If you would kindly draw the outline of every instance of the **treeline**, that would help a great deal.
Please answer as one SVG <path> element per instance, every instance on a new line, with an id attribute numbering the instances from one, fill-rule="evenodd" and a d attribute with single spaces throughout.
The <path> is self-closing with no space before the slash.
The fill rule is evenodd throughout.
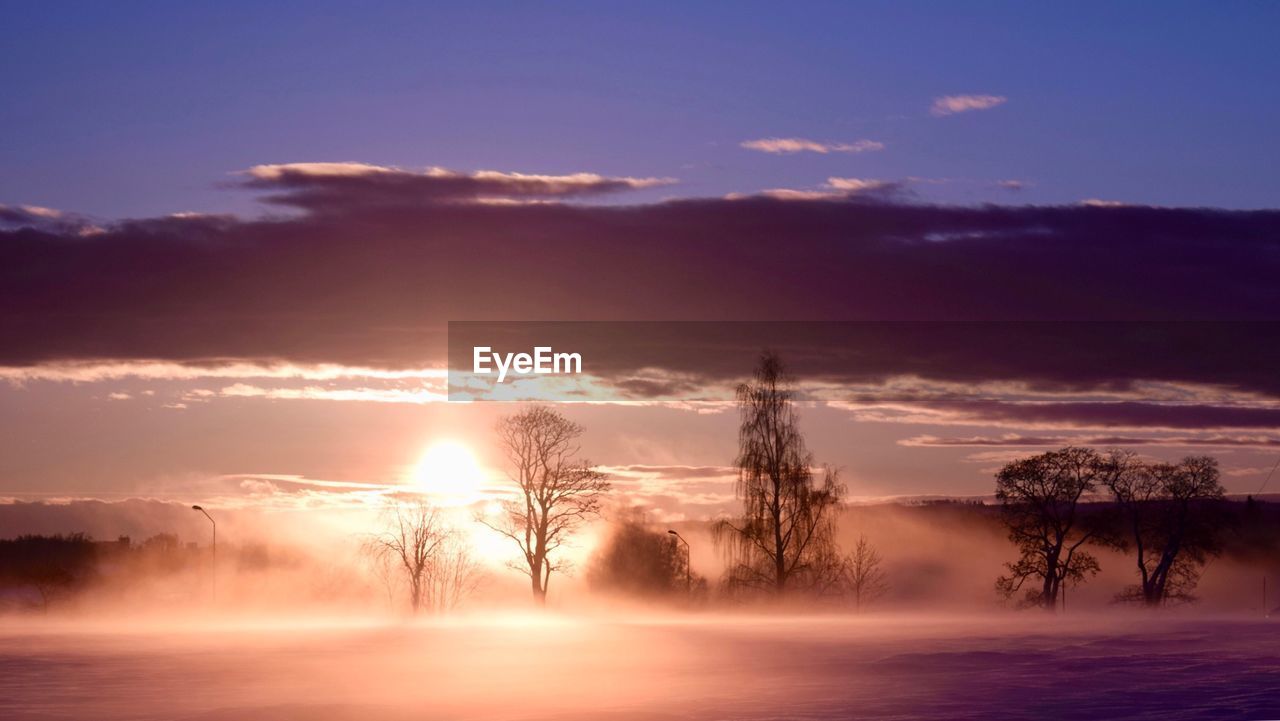
<path id="1" fill-rule="evenodd" d="M 141 581 L 184 574 L 207 574 L 212 570 L 209 548 L 192 543 L 182 544 L 176 534 L 158 533 L 136 544 L 126 535 L 111 541 L 97 541 L 82 532 L 63 535 L 25 535 L 10 539 L 0 539 L 0 609 L 18 610 L 33 609 L 47 612 L 51 606 L 95 590 L 125 590 Z M 262 569 L 290 561 L 260 544 L 219 547 L 223 563 L 234 569 Z M 198 578 L 189 583 L 188 595 L 194 597 L 204 591 L 203 582 Z"/>
<path id="2" fill-rule="evenodd" d="M 26 535 L 14 539 L 0 540 L 0 592 L 4 593 L 11 605 L 37 605 L 46 612 L 51 603 L 96 579 L 99 571 L 98 564 L 99 556 L 97 544 L 83 534 L 47 536 Z M 27 591 L 34 595 L 24 604 L 23 593 Z"/>

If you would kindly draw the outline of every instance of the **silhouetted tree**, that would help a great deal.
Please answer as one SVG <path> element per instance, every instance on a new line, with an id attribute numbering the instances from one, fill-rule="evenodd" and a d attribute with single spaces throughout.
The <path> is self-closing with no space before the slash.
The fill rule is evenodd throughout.
<path id="1" fill-rule="evenodd" d="M 686 550 L 675 537 L 663 531 L 652 531 L 645 523 L 642 514 L 631 512 L 626 514 L 592 558 L 587 577 L 593 589 L 609 591 L 650 598 L 671 597 L 684 598 L 695 591 L 705 587 L 705 579 L 692 573 L 688 567 Z"/>
<path id="2" fill-rule="evenodd" d="M 860 536 L 853 552 L 845 560 L 845 585 L 854 602 L 856 611 L 860 611 L 864 605 L 872 602 L 884 595 L 888 590 L 886 576 L 882 568 L 882 559 L 879 553 L 864 536 Z"/>
<path id="3" fill-rule="evenodd" d="M 517 499 L 503 502 L 500 514 L 494 519 L 478 515 L 477 520 L 516 543 L 522 558 L 513 566 L 529 576 L 534 600 L 544 606 L 551 572 L 567 568 L 556 553 L 583 522 L 599 514 L 601 498 L 610 489 L 606 476 L 578 457 L 580 449 L 577 440 L 583 433 L 582 427 L 549 408 L 536 406 L 502 419 L 497 426 L 498 440 L 510 467 L 510 479 L 519 491 Z"/>
<path id="4" fill-rule="evenodd" d="M 70 594 L 76 587 L 86 585 L 96 574 L 97 553 L 93 541 L 83 534 L 47 536 L 25 535 L 12 540 L 0 541 L 0 583 L 10 587 L 29 587 L 38 593 L 42 610 L 47 611 L 52 603 Z"/>
<path id="5" fill-rule="evenodd" d="M 1134 600 L 1153 607 L 1177 600 L 1190 601 L 1206 558 L 1219 550 L 1217 505 L 1224 497 L 1225 491 L 1220 482 L 1217 460 L 1206 456 L 1185 457 L 1180 463 L 1143 464 L 1133 454 L 1117 452 L 1112 455 L 1116 468 L 1107 483 L 1122 517 L 1123 531 L 1114 545 L 1134 552 L 1140 583 L 1120 595 L 1121 600 Z"/>
<path id="6" fill-rule="evenodd" d="M 841 567 L 834 540 L 835 519 L 844 491 L 833 469 L 825 469 L 821 480 L 816 479 L 812 468 L 813 460 L 805 445 L 794 407 L 792 382 L 777 354 L 764 352 L 751 380 L 739 386 L 736 394 L 741 416 L 735 492 L 744 505 L 742 518 L 722 521 L 714 526 L 714 537 L 729 562 L 725 580 L 728 587 L 765 589 L 779 596 L 791 590 L 823 591 L 839 582 Z"/>
<path id="7" fill-rule="evenodd" d="M 365 551 L 372 559 L 375 572 L 389 589 L 402 582 L 407 589 L 410 608 L 414 614 L 425 608 L 438 612 L 450 610 L 474 588 L 477 570 L 457 530 L 451 527 L 440 510 L 423 499 L 395 501 L 383 511 L 383 530 L 370 536 L 365 543 Z"/>
<path id="8" fill-rule="evenodd" d="M 1068 447 L 1006 464 L 997 474 L 996 494 L 1010 538 L 1018 547 L 1021 557 L 1015 562 L 1005 564 L 1010 574 L 997 579 L 997 590 L 1006 597 L 1012 597 L 1031 579 L 1039 585 L 1027 589 L 1023 602 L 1053 611 L 1064 583 L 1080 583 L 1098 572 L 1099 566 L 1095 558 L 1082 548 L 1096 534 L 1096 529 L 1080 522 L 1078 509 L 1081 498 L 1107 481 L 1116 467 L 1090 448 Z"/>

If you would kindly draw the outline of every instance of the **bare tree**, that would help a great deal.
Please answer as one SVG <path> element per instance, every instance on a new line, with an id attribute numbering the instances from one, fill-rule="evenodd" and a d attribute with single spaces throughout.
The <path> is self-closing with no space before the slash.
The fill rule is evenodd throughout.
<path id="1" fill-rule="evenodd" d="M 391 553 L 385 552 L 378 552 L 384 550 L 379 546 L 375 546 L 366 540 L 364 549 L 369 558 L 372 572 L 383 592 L 389 607 L 394 607 L 403 583 L 401 575 L 403 567 L 398 559 L 393 558 Z"/>
<path id="2" fill-rule="evenodd" d="M 854 601 L 856 611 L 860 611 L 863 605 L 874 601 L 889 591 L 886 576 L 882 568 L 882 559 L 879 553 L 864 536 L 860 536 L 853 552 L 847 557 L 845 565 L 846 586 Z"/>
<path id="3" fill-rule="evenodd" d="M 834 541 L 835 519 L 844 491 L 834 470 L 826 468 L 820 481 L 814 477 L 812 455 L 807 451 L 794 408 L 792 382 L 777 354 L 764 352 L 751 380 L 736 389 L 741 418 L 736 493 L 745 508 L 742 518 L 721 521 L 713 528 L 715 541 L 725 553 L 729 566 L 725 577 L 728 587 L 765 589 L 779 596 L 790 590 L 820 591 L 837 583 L 841 569 Z"/>
<path id="4" fill-rule="evenodd" d="M 578 457 L 580 447 L 577 441 L 584 429 L 555 411 L 542 406 L 535 406 L 501 420 L 497 426 L 498 439 L 510 466 L 510 479 L 518 490 L 518 498 L 504 502 L 496 519 L 478 516 L 480 522 L 514 542 L 520 550 L 521 560 L 513 566 L 529 576 L 534 600 L 544 606 L 551 572 L 567 568 L 556 553 L 583 522 L 599 514 L 602 496 L 610 489 L 606 476 Z"/>
<path id="5" fill-rule="evenodd" d="M 476 591 L 481 581 L 480 567 L 470 552 L 470 548 L 457 530 L 450 530 L 437 547 L 433 561 L 430 565 L 423 591 L 423 605 L 437 613 L 447 613 L 456 609 L 459 604 Z"/>
<path id="6" fill-rule="evenodd" d="M 457 530 L 452 527 L 439 509 L 420 497 L 410 500 L 392 502 L 383 512 L 383 530 L 368 537 L 364 547 L 373 562 L 375 572 L 383 583 L 389 596 L 403 583 L 408 592 L 410 610 L 415 614 L 425 608 L 436 613 L 449 610 L 474 589 L 477 579 L 477 568 Z"/>
<path id="7" fill-rule="evenodd" d="M 1005 597 L 1012 597 L 1031 579 L 1040 586 L 1027 589 L 1023 602 L 1054 611 L 1061 589 L 1068 583 L 1078 584 L 1099 571 L 1096 558 L 1081 548 L 1094 537 L 1096 530 L 1082 523 L 1078 513 L 1080 498 L 1107 481 L 1115 466 L 1089 448 L 1067 447 L 1007 464 L 997 475 L 996 497 L 1001 504 L 1003 519 L 1009 530 L 1009 537 L 1018 547 L 1021 557 L 1015 562 L 1005 564 L 1010 573 L 997 579 L 997 588 Z"/>
<path id="8" fill-rule="evenodd" d="M 1217 461 L 1208 456 L 1187 457 L 1177 464 L 1144 464 L 1131 454 L 1114 452 L 1117 469 L 1107 484 L 1119 509 L 1125 532 L 1114 544 L 1121 548 L 1134 550 L 1140 583 L 1120 595 L 1121 600 L 1134 600 L 1153 608 L 1174 601 L 1190 601 L 1202 567 L 1209 555 L 1217 552 L 1218 542 L 1212 510 L 1226 493 L 1220 482 Z"/>

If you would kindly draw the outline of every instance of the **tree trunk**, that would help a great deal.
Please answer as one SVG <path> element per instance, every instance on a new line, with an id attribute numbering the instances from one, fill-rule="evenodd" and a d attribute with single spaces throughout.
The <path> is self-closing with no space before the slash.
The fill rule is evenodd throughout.
<path id="1" fill-rule="evenodd" d="M 539 607 L 544 607 L 546 603 L 546 578 L 543 572 L 546 561 L 539 557 L 534 559 L 530 569 L 531 589 L 534 600 Z"/>
<path id="2" fill-rule="evenodd" d="M 1041 604 L 1045 610 L 1053 614 L 1057 609 L 1059 585 L 1058 573 L 1060 565 L 1055 557 L 1051 556 L 1046 559 L 1046 572 L 1043 580 Z"/>

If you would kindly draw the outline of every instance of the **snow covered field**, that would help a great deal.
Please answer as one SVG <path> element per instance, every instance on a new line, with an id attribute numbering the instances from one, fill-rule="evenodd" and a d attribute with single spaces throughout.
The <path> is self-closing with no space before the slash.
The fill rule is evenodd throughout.
<path id="1" fill-rule="evenodd" d="M 643 620 L 500 617 L 446 624 L 244 623 L 194 628 L 192 623 L 88 625 L 24 620 L 0 621 L 0 718 L 12 721 L 67 719 L 186 719 L 211 720 L 539 719 L 1255 719 L 1280 718 L 1280 624 L 1259 619 L 1156 618 L 1133 616 L 1047 618 L 1028 613 L 950 619 L 900 616 L 849 618 L 679 617 Z"/>

